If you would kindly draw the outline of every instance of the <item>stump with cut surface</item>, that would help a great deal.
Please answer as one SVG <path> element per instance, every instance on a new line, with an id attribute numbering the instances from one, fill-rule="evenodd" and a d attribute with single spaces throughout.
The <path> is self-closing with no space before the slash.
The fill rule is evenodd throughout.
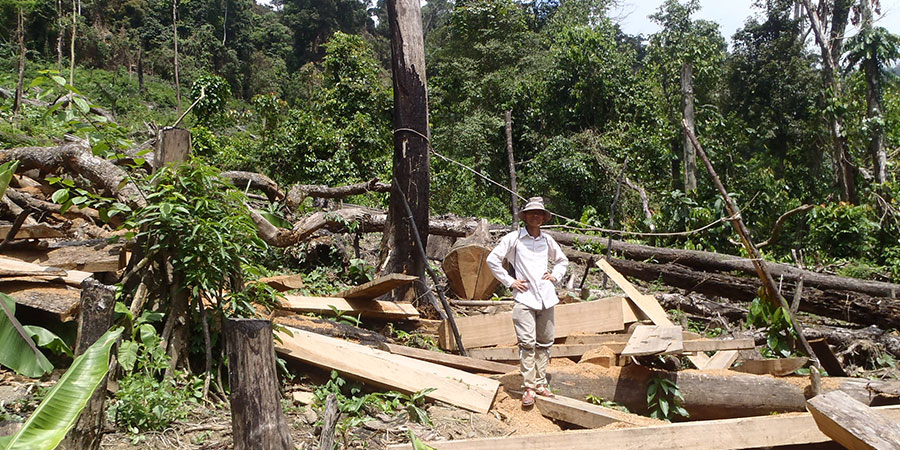
<path id="1" fill-rule="evenodd" d="M 481 300 L 490 298 L 499 284 L 498 280 L 494 277 L 485 261 L 491 249 L 479 244 L 470 244 L 451 249 L 447 256 L 443 259 L 442 267 L 449 280 L 449 284 L 454 293 L 461 299 L 474 300 Z"/>
<path id="2" fill-rule="evenodd" d="M 225 329 L 228 349 L 231 392 L 230 398 L 234 444 L 236 450 L 261 448 L 277 450 L 294 448 L 289 432 L 290 428 L 283 414 L 275 367 L 272 325 L 269 320 L 245 319 L 229 319 Z"/>

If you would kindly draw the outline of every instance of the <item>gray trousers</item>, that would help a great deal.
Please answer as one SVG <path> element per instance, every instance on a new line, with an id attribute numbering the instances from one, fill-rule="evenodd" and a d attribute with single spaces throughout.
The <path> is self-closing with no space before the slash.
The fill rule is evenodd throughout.
<path id="1" fill-rule="evenodd" d="M 532 309 L 520 303 L 515 303 L 513 310 L 513 320 L 520 352 L 520 369 L 523 376 L 524 387 L 533 389 L 538 387 L 547 385 L 546 372 L 550 359 L 550 349 L 554 341 L 554 311 L 553 307 L 546 309 Z"/>

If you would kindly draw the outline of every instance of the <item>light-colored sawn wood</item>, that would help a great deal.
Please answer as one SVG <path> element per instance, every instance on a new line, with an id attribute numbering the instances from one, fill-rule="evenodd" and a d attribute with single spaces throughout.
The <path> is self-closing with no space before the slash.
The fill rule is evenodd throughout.
<path id="1" fill-rule="evenodd" d="M 557 305 L 554 309 L 556 337 L 563 337 L 576 332 L 593 332 L 620 331 L 624 329 L 622 314 L 622 297 L 610 297 L 594 301 Z M 500 314 L 457 317 L 456 322 L 463 340 L 463 344 L 467 349 L 495 345 L 511 345 L 517 343 L 512 318 L 512 311 Z M 439 343 L 442 349 L 457 349 L 453 337 L 445 320 L 439 330 Z"/>
<path id="2" fill-rule="evenodd" d="M 556 395 L 552 397 L 536 397 L 536 404 L 542 415 L 554 419 L 559 420 L 585 428 L 599 428 L 613 423 L 620 422 L 643 426 L 649 420 L 645 417 L 562 396 Z"/>
<path id="3" fill-rule="evenodd" d="M 621 356 L 641 356 L 645 355 L 681 353 L 683 351 L 682 340 L 682 330 L 680 326 L 657 326 L 639 325 L 635 329 L 622 352 Z"/>
<path id="4" fill-rule="evenodd" d="M 486 373 L 496 373 L 503 374 L 518 371 L 518 366 L 451 354 L 432 351 L 393 344 L 381 343 L 380 348 L 391 353 L 431 362 L 471 372 Z"/>
<path id="5" fill-rule="evenodd" d="M 335 297 L 339 297 L 347 299 L 357 299 L 364 300 L 377 298 L 389 292 L 398 287 L 406 285 L 415 281 L 417 277 L 409 275 L 397 273 L 392 273 L 378 278 L 361 285 L 347 289 L 334 295 Z"/>
<path id="6" fill-rule="evenodd" d="M 276 351 L 285 356 L 298 359 L 328 370 L 334 370 L 365 383 L 409 393 L 435 388 L 425 396 L 433 400 L 439 400 L 474 412 L 487 413 L 499 387 L 498 381 L 452 368 L 378 350 L 357 344 L 304 331 L 289 327 L 292 336 L 284 332 L 277 332 Z"/>
<path id="7" fill-rule="evenodd" d="M 319 297 L 292 295 L 285 295 L 281 302 L 280 309 L 296 312 L 310 312 L 326 314 L 334 314 L 333 306 L 338 312 L 367 317 L 390 319 L 410 319 L 419 317 L 419 313 L 414 306 L 408 303 L 398 303 L 387 301 L 365 300 L 354 300 L 335 297 Z"/>
<path id="8" fill-rule="evenodd" d="M 551 448 L 573 450 L 595 450 L 599 448 L 654 450 L 726 450 L 791 445 L 801 445 L 828 442 L 832 440 L 820 431 L 809 413 L 796 413 L 782 415 L 690 422 L 666 425 L 614 430 L 583 430 L 531 435 L 449 441 L 428 441 L 427 444 L 439 450 L 543 450 Z M 894 423 L 900 422 L 900 406 L 873 408 L 878 414 Z M 388 450 L 404 450 L 409 448 L 409 444 L 388 446 Z"/>
<path id="9" fill-rule="evenodd" d="M 769 375 L 782 376 L 790 374 L 804 366 L 808 362 L 808 357 L 796 357 L 792 358 L 769 359 L 757 360 L 748 360 L 742 361 L 741 365 L 732 369 L 741 372 L 762 375 Z"/>
<path id="10" fill-rule="evenodd" d="M 92 275 L 92 273 L 74 270 L 65 270 L 65 275 L 58 275 L 59 271 L 52 270 L 53 274 L 45 276 L 28 276 L 31 278 L 39 278 L 49 280 L 60 279 L 66 284 L 76 287 L 80 287 L 82 281 Z M 17 259 L 0 256 L 0 269 L 5 269 L 9 271 L 36 272 L 43 271 L 47 271 L 48 267 L 23 261 Z"/>
<path id="11" fill-rule="evenodd" d="M 875 409 L 869 407 L 855 400 L 842 391 L 834 391 L 821 394 L 807 401 L 807 407 L 820 430 L 835 441 L 847 448 L 853 450 L 869 449 L 874 450 L 900 450 L 900 425 L 887 419 L 882 415 L 875 413 Z"/>

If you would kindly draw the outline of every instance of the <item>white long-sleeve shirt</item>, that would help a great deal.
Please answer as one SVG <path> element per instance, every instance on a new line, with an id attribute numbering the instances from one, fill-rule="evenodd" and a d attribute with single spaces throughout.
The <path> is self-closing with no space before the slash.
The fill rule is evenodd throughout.
<path id="1" fill-rule="evenodd" d="M 509 287 L 516 279 L 527 280 L 528 290 L 524 292 L 514 291 L 514 300 L 532 309 L 545 309 L 556 305 L 559 301 L 554 285 L 551 281 L 542 279 L 543 275 L 548 272 L 549 260 L 553 262 L 551 274 L 556 280 L 560 280 L 566 272 L 568 260 L 557 242 L 548 234 L 541 232 L 534 238 L 523 228 L 505 235 L 500 242 L 490 253 L 486 261 L 493 274 L 504 286 Z M 510 262 L 515 270 L 516 278 L 511 277 L 503 266 L 504 259 Z"/>

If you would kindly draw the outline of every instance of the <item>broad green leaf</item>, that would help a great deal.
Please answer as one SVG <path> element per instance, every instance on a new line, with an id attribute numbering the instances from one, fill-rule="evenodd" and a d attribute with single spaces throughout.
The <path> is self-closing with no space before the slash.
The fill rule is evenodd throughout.
<path id="1" fill-rule="evenodd" d="M 128 307 L 122 302 L 116 302 L 114 311 L 117 313 L 123 314 L 127 317 L 129 321 L 133 321 L 133 316 Z"/>
<path id="2" fill-rule="evenodd" d="M 139 345 L 138 342 L 127 340 L 121 343 L 118 352 L 118 361 L 127 372 L 132 371 L 136 362 Z"/>
<path id="3" fill-rule="evenodd" d="M 426 444 L 419 439 L 415 435 L 412 430 L 408 430 L 408 435 L 413 448 L 413 450 L 435 450 L 434 448 Z"/>
<path id="4" fill-rule="evenodd" d="M 292 229 L 294 225 L 292 224 L 278 215 L 263 211 L 256 211 L 273 225 L 280 228 Z"/>
<path id="5" fill-rule="evenodd" d="M 66 86 L 66 79 L 58 75 L 51 75 L 51 79 L 59 85 L 62 86 Z"/>
<path id="6" fill-rule="evenodd" d="M 73 100 L 74 102 L 81 112 L 86 114 L 90 111 L 90 107 L 88 103 L 83 98 L 79 97 L 74 97 Z"/>
<path id="7" fill-rule="evenodd" d="M 659 406 L 663 417 L 669 417 L 669 401 L 665 399 L 659 399 Z"/>
<path id="8" fill-rule="evenodd" d="M 13 321 L 17 322 L 14 316 L 15 310 L 15 302 L 13 298 L 5 294 L 0 293 L 0 299 L 14 317 L 9 317 L 4 310 L 0 311 L 0 364 L 13 370 L 19 374 L 34 378 L 40 377 L 54 368 L 47 358 L 41 352 L 35 353 L 29 344 L 19 333 L 15 326 Z"/>
<path id="9" fill-rule="evenodd" d="M 20 429 L 3 448 L 3 450 L 51 450 L 55 448 L 74 425 L 86 404 L 108 371 L 110 349 L 122 332 L 121 327 L 107 332 L 76 359 Z"/>
<path id="10" fill-rule="evenodd" d="M 23 328 L 36 343 L 38 347 L 46 348 L 57 354 L 65 354 L 69 356 L 73 356 L 73 353 L 71 349 L 59 336 L 43 327 L 31 325 L 24 325 Z"/>
<path id="11" fill-rule="evenodd" d="M 2 198 L 6 191 L 12 178 L 19 164 L 19 161 L 12 161 L 0 165 L 0 198 Z"/>

